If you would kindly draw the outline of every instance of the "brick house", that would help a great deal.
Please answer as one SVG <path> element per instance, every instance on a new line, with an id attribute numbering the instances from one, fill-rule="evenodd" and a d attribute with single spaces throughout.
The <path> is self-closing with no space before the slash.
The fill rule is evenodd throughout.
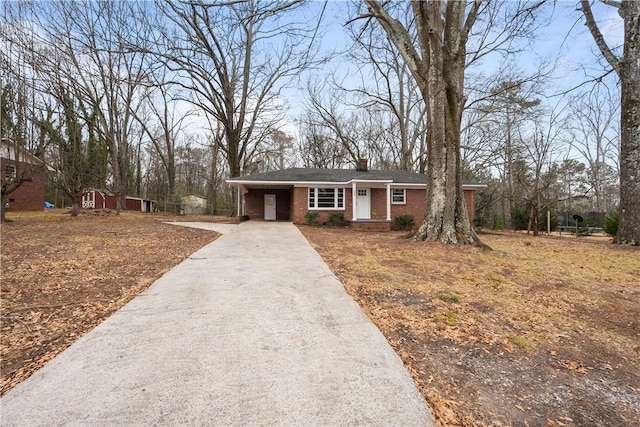
<path id="1" fill-rule="evenodd" d="M 291 221 L 295 223 L 304 223 L 306 211 L 315 211 L 319 213 L 318 221 L 322 223 L 326 221 L 330 212 L 342 212 L 346 220 L 355 228 L 390 230 L 396 216 L 403 214 L 412 215 L 417 223 L 421 222 L 425 212 L 426 188 L 426 178 L 424 174 L 402 171 L 367 170 L 366 163 L 360 163 L 359 168 L 354 170 L 344 169 L 322 169 L 294 168 L 229 179 L 226 182 L 238 191 L 238 214 L 255 219 Z M 475 183 L 463 183 L 463 190 L 471 221 L 475 218 L 475 190 L 487 186 Z"/>
<path id="2" fill-rule="evenodd" d="M 2 200 L 7 211 L 39 211 L 44 209 L 45 193 L 46 169 L 44 162 L 8 138 L 2 138 L 0 148 L 0 168 L 2 188 L 3 189 Z M 11 192 L 4 194 L 5 189 Z"/>

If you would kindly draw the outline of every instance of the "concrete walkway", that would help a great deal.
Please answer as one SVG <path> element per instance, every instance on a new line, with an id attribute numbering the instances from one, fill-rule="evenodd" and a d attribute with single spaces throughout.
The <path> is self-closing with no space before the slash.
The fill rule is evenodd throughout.
<path id="1" fill-rule="evenodd" d="M 63 425 L 119 426 L 144 425 L 264 425 L 303 426 L 334 425 L 435 426 L 433 416 L 402 363 L 376 327 L 367 318 L 312 247 L 291 223 L 246 222 L 239 225 L 209 224 L 182 224 L 223 231 L 222 236 L 164 275 L 148 289 L 1 399 L 1 422 L 2 426 Z"/>

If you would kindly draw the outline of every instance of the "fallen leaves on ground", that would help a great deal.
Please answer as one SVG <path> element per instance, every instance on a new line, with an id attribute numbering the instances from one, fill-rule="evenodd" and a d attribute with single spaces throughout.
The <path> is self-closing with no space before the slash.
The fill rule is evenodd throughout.
<path id="1" fill-rule="evenodd" d="M 438 243 L 414 242 L 404 233 L 357 232 L 350 229 L 300 226 L 301 230 L 316 248 L 353 297 L 376 324 L 403 360 L 419 388 L 433 408 L 440 426 L 525 425 L 600 425 L 615 426 L 640 425 L 640 250 L 635 247 L 612 245 L 607 238 L 561 238 L 554 236 L 535 237 L 516 233 L 482 234 L 481 239 L 494 250 L 487 251 L 474 247 L 444 246 Z"/>
<path id="2" fill-rule="evenodd" d="M 144 214 L 126 213 L 116 216 L 110 211 L 86 211 L 75 219 L 62 210 L 36 213 L 6 213 L 11 222 L 1 225 L 2 236 L 1 259 L 2 274 L 1 291 L 1 328 L 2 394 L 22 381 L 146 288 L 163 274 L 195 251 L 216 238 L 216 233 L 165 224 L 161 222 L 172 218 Z"/>

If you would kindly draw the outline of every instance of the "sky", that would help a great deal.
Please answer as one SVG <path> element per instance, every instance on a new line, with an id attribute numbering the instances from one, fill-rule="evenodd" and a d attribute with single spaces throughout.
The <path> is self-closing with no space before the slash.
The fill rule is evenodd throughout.
<path id="1" fill-rule="evenodd" d="M 540 29 L 538 38 L 526 49 L 514 59 L 514 66 L 524 73 L 530 72 L 539 61 L 546 61 L 553 64 L 552 78 L 546 90 L 550 103 L 563 102 L 564 96 L 551 96 L 576 87 L 585 81 L 602 75 L 604 68 L 602 59 L 578 9 L 579 4 L 578 0 L 557 0 L 546 4 L 542 17 L 546 24 Z M 317 17 L 324 8 L 324 18 L 319 47 L 319 55 L 332 53 L 332 59 L 318 69 L 305 72 L 299 77 L 297 84 L 283 91 L 283 96 L 290 107 L 284 127 L 285 132 L 294 135 L 298 132 L 294 121 L 304 112 L 306 95 L 305 86 L 308 79 L 328 80 L 334 71 L 345 79 L 345 84 L 356 85 L 360 84 L 360 78 L 355 75 L 356 65 L 348 62 L 342 53 L 352 47 L 346 24 L 350 16 L 351 2 L 343 1 L 312 1 L 304 12 L 306 16 L 296 16 L 300 20 Z M 607 40 L 614 46 L 622 46 L 622 21 L 615 8 L 596 2 L 593 7 L 595 15 Z M 480 71 L 490 74 L 494 69 L 497 62 L 494 58 L 489 58 L 480 66 Z M 192 129 L 202 129 L 208 126 L 205 119 L 193 117 Z M 615 89 L 616 83 L 615 76 L 610 76 L 606 82 Z M 183 105 L 183 109 L 188 110 L 191 106 Z"/>
<path id="2" fill-rule="evenodd" d="M 542 27 L 537 39 L 532 42 L 532 46 L 526 49 L 513 60 L 516 65 L 524 74 L 542 60 L 552 64 L 552 78 L 547 90 L 550 95 L 573 88 L 585 81 L 602 75 L 604 62 L 591 35 L 585 25 L 581 13 L 578 9 L 578 1 L 560 0 L 546 5 L 542 17 L 548 23 Z M 345 25 L 349 16 L 349 1 L 329 1 L 327 5 L 324 34 L 320 46 L 324 52 L 343 52 L 351 47 L 351 42 Z M 295 117 L 304 108 L 303 101 L 305 97 L 304 84 L 308 77 L 324 79 L 326 75 L 334 71 L 349 79 L 349 72 L 353 71 L 354 65 L 347 62 L 343 55 L 337 55 L 323 69 L 305 73 L 301 78 L 301 86 L 286 91 L 291 110 L 289 117 Z M 623 38 L 622 20 L 619 16 L 616 9 L 596 2 L 593 7 L 594 13 L 604 35 L 610 46 L 622 46 Z M 490 73 L 495 62 L 491 59 L 483 62 L 482 67 L 486 73 Z M 319 1 L 312 3 L 311 8 L 319 11 L 324 3 Z M 353 78 L 351 83 L 357 86 L 359 79 Z M 613 78 L 609 84 L 615 84 Z"/>

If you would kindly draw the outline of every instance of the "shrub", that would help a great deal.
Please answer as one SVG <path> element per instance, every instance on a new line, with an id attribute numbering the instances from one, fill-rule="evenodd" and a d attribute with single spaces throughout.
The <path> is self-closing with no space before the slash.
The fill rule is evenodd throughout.
<path id="1" fill-rule="evenodd" d="M 400 214 L 402 215 L 398 215 L 395 219 L 395 223 L 398 228 L 405 230 L 412 230 L 415 224 L 415 221 L 413 216 L 408 214 Z"/>
<path id="2" fill-rule="evenodd" d="M 619 223 L 619 211 L 610 211 L 605 217 L 603 227 L 604 231 L 608 234 L 614 236 L 617 234 Z"/>
<path id="3" fill-rule="evenodd" d="M 346 224 L 346 219 L 345 221 L 344 213 L 340 212 L 330 212 L 328 216 L 327 225 L 334 226 L 341 226 Z"/>
<path id="4" fill-rule="evenodd" d="M 503 230 L 505 225 L 504 220 L 501 215 L 500 217 L 498 214 L 494 214 L 493 217 L 493 221 L 492 228 L 495 230 Z"/>
<path id="5" fill-rule="evenodd" d="M 319 213 L 315 211 L 307 211 L 304 216 L 306 224 L 309 225 L 315 225 L 319 216 Z"/>
<path id="6" fill-rule="evenodd" d="M 520 206 L 514 206 L 511 211 L 511 215 L 512 223 L 513 230 L 527 230 L 528 226 L 529 218 L 528 214 L 525 208 Z"/>

